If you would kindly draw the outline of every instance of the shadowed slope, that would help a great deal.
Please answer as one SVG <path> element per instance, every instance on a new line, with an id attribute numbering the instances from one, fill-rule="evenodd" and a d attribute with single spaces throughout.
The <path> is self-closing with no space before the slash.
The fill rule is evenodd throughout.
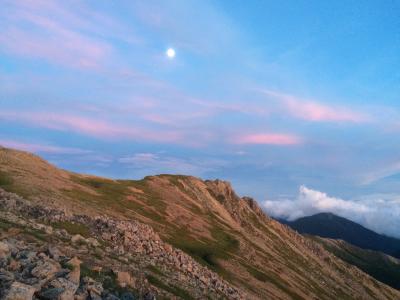
<path id="1" fill-rule="evenodd" d="M 300 218 L 297 220 L 290 222 L 286 221 L 284 223 L 301 233 L 309 234 L 324 237 L 335 239 L 341 239 L 361 248 L 380 251 L 395 257 L 400 258 L 400 240 L 398 239 L 381 235 L 358 224 L 345 218 L 337 216 L 331 213 L 320 213 L 312 216 Z"/>
<path id="2" fill-rule="evenodd" d="M 324 248 L 346 262 L 356 266 L 365 272 L 378 280 L 395 288 L 400 290 L 400 260 L 380 252 L 360 248 L 352 245 L 344 241 L 310 236 L 310 238 L 324 246 Z"/>

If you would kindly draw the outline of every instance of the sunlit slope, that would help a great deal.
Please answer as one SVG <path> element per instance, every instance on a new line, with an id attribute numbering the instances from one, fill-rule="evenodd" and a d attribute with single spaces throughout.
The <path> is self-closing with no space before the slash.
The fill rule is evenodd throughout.
<path id="1" fill-rule="evenodd" d="M 0 186 L 7 190 L 20 194 L 34 202 L 63 208 L 67 211 L 92 215 L 106 214 L 123 219 L 136 219 L 152 226 L 164 240 L 185 251 L 202 264 L 217 272 L 230 282 L 248 293 L 252 298 L 267 299 L 400 299 L 399 292 L 373 279 L 358 269 L 344 263 L 317 243 L 306 239 L 289 228 L 271 219 L 262 212 L 255 201 L 249 198 L 239 198 L 228 183 L 223 181 L 204 181 L 194 177 L 165 175 L 150 176 L 138 181 L 130 180 L 115 180 L 76 174 L 58 169 L 32 154 L 1 148 L 0 153 Z"/>

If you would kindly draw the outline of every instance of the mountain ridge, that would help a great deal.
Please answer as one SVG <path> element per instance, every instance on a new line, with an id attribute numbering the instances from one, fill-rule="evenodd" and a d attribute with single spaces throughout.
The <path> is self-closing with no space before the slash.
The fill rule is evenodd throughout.
<path id="1" fill-rule="evenodd" d="M 357 223 L 342 217 L 336 215 L 332 213 L 319 213 L 314 215 L 300 218 L 294 221 L 283 221 L 283 223 L 303 234 L 309 234 L 334 239 L 341 239 L 358 247 L 382 252 L 395 257 L 400 258 L 400 239 L 379 234 Z"/>
<path id="2" fill-rule="evenodd" d="M 219 276 L 248 299 L 307 299 L 311 298 L 326 299 L 338 298 L 343 299 L 361 298 L 366 299 L 387 299 L 400 298 L 399 292 L 375 280 L 358 269 L 340 260 L 325 250 L 321 245 L 305 238 L 288 227 L 277 222 L 262 212 L 256 201 L 250 198 L 237 196 L 229 183 L 219 180 L 201 180 L 192 176 L 169 175 L 148 176 L 140 180 L 115 180 L 65 171 L 57 168 L 31 154 L 10 149 L 0 148 L 0 187 L 6 191 L 17 194 L 33 205 L 63 212 L 67 216 L 86 215 L 89 220 L 101 216 L 122 222 L 139 222 L 151 227 L 158 235 L 162 241 L 184 252 L 201 265 Z M 161 284 L 163 275 L 152 272 L 150 286 L 162 290 L 177 290 Z M 199 291 L 189 287 L 185 292 L 197 299 Z M 99 243 L 107 242 L 99 236 Z M 114 246 L 120 246 L 117 238 Z M 146 269 L 140 272 L 148 275 Z"/>

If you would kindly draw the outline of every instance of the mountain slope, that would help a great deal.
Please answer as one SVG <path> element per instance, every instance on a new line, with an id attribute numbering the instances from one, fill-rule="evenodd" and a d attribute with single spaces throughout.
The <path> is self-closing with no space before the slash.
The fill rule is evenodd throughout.
<path id="1" fill-rule="evenodd" d="M 400 290 L 400 260 L 385 254 L 384 253 L 371 250 L 366 250 L 352 245 L 342 240 L 329 239 L 316 236 L 310 236 L 310 238 L 324 246 L 324 248 L 346 262 L 356 266 L 365 272 L 378 280 L 395 288 Z"/>
<path id="2" fill-rule="evenodd" d="M 349 243 L 361 248 L 380 251 L 395 257 L 400 258 L 400 240 L 382 235 L 379 234 L 345 218 L 337 216 L 331 213 L 320 213 L 312 216 L 300 218 L 294 221 L 288 222 L 289 221 L 283 222 L 292 228 L 301 233 L 309 234 L 334 239 L 341 239 Z"/>
<path id="3" fill-rule="evenodd" d="M 0 148 L 0 187 L 7 191 L 16 193 L 26 198 L 28 202 L 41 207 L 57 209 L 71 218 L 78 215 L 85 215 L 84 220 L 94 220 L 108 218 L 122 222 L 138 222 L 150 227 L 158 234 L 162 241 L 171 245 L 173 249 L 181 249 L 189 255 L 202 266 L 219 276 L 247 299 L 393 299 L 400 298 L 399 292 L 375 280 L 358 269 L 343 262 L 328 252 L 320 245 L 303 237 L 287 227 L 265 215 L 254 200 L 245 197 L 239 198 L 228 183 L 220 180 L 204 181 L 194 177 L 165 175 L 150 176 L 140 180 L 114 180 L 72 173 L 58 169 L 32 154 Z M 162 276 L 153 272 L 151 284 L 160 289 L 164 289 Z M 199 298 L 200 291 L 182 281 L 186 293 L 195 298 Z M 123 240 L 117 239 L 110 242 L 117 250 Z M 178 267 L 185 274 L 190 273 L 186 264 Z M 102 242 L 109 242 L 100 232 L 96 237 Z"/>

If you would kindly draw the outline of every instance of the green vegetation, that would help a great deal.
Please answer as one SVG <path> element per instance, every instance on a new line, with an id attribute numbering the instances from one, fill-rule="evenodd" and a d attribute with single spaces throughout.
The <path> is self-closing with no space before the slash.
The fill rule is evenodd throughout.
<path id="1" fill-rule="evenodd" d="M 13 227 L 13 224 L 7 221 L 8 220 L 1 219 L 0 222 L 0 229 L 3 230 L 8 230 L 8 229 Z"/>
<path id="2" fill-rule="evenodd" d="M 61 263 L 60 263 L 62 267 L 62 268 L 67 269 L 72 271 L 74 268 L 70 263 L 67 262 L 69 261 L 61 261 Z"/>
<path id="3" fill-rule="evenodd" d="M 200 263 L 210 268 L 227 279 L 231 277 L 231 274 L 226 271 L 218 262 L 219 259 L 227 259 L 231 257 L 233 253 L 237 252 L 239 245 L 239 241 L 237 240 L 230 234 L 222 226 L 215 222 L 213 222 L 213 226 L 210 231 L 214 240 L 206 239 L 199 240 L 192 237 L 186 228 L 180 228 L 175 231 L 173 236 L 168 242 L 187 253 Z"/>
<path id="4" fill-rule="evenodd" d="M 9 192 L 15 193 L 19 195 L 29 199 L 29 198 L 33 193 L 32 191 L 28 191 L 25 187 L 19 186 L 14 180 L 11 175 L 3 171 L 0 171 L 0 187 Z"/>
<path id="5" fill-rule="evenodd" d="M 128 216 L 133 212 L 148 218 L 163 226 L 166 224 L 165 217 L 166 204 L 162 199 L 158 193 L 151 188 L 151 177 L 146 177 L 141 180 L 112 180 L 100 178 L 75 176 L 71 179 L 79 184 L 94 190 L 96 194 L 81 190 L 76 189 L 71 191 L 64 191 L 68 196 L 82 201 L 91 202 L 96 205 L 108 209 L 120 212 Z M 212 226 L 210 230 L 213 239 L 206 239 L 198 240 L 193 238 L 187 229 L 168 224 L 168 231 L 172 236 L 168 241 L 173 245 L 181 249 L 193 257 L 202 264 L 211 268 L 225 277 L 231 276 L 218 263 L 218 259 L 227 259 L 239 249 L 239 241 L 234 238 L 227 230 L 224 225 L 214 220 L 212 216 L 204 214 L 204 217 L 209 219 Z M 186 193 L 180 180 L 185 180 L 186 176 L 174 175 L 160 175 L 167 178 L 174 185 Z M 197 207 L 192 207 L 196 214 L 202 214 L 201 210 Z M 134 193 L 130 187 L 140 190 L 144 193 Z M 129 200 L 128 195 L 132 195 L 140 201 Z"/>
<path id="6" fill-rule="evenodd" d="M 316 237 L 315 241 L 319 242 L 329 251 L 344 261 L 348 263 L 356 266 L 376 279 L 384 283 L 397 289 L 400 289 L 400 269 L 399 265 L 389 259 L 382 253 L 370 250 L 366 250 L 347 244 L 338 245 L 337 247 L 331 246 L 317 238 Z"/>
<path id="7" fill-rule="evenodd" d="M 149 218 L 159 223 L 164 223 L 164 213 L 167 205 L 160 199 L 158 194 L 151 189 L 148 185 L 146 178 L 141 180 L 114 180 L 92 177 L 88 178 L 76 176 L 72 176 L 71 178 L 74 182 L 87 187 L 94 191 L 94 194 L 81 189 L 65 190 L 62 192 L 71 199 L 76 199 L 82 202 L 89 202 L 98 207 L 119 212 L 129 217 L 132 211 Z M 141 193 L 136 193 L 135 196 L 138 200 L 146 204 L 149 207 L 144 207 L 141 203 L 128 199 L 128 196 L 134 194 L 130 188 L 130 187 L 144 191 Z"/>
<path id="8" fill-rule="evenodd" d="M 129 292 L 135 295 L 135 298 L 139 297 L 138 296 L 137 292 L 129 288 L 125 287 L 123 288 L 118 285 L 117 281 L 117 277 L 115 273 L 110 269 L 107 269 L 103 271 L 97 272 L 92 270 L 87 264 L 83 263 L 82 265 L 81 263 L 80 269 L 81 273 L 80 274 L 81 278 L 87 276 L 94 279 L 95 280 L 101 282 L 104 288 L 105 289 L 109 290 L 116 294 L 118 296 L 123 294 L 127 292 Z"/>
<path id="9" fill-rule="evenodd" d="M 86 225 L 78 223 L 75 223 L 67 221 L 62 221 L 64 222 L 55 222 L 51 223 L 52 226 L 59 229 L 65 229 L 69 234 L 73 235 L 78 234 L 86 238 L 90 237 L 90 231 L 88 227 Z"/>
<path id="10" fill-rule="evenodd" d="M 2 171 L 0 171 L 0 187 L 5 188 L 11 186 L 13 183 L 13 179 L 6 173 Z"/>
<path id="11" fill-rule="evenodd" d="M 250 266 L 246 266 L 247 271 L 255 278 L 260 281 L 263 282 L 269 281 L 268 280 L 268 276 L 264 273 Z"/>
<path id="12" fill-rule="evenodd" d="M 49 237 L 44 231 L 31 228 L 24 228 L 23 233 L 31 236 L 37 239 L 37 240 L 44 241 L 48 241 L 49 239 Z"/>
<path id="13" fill-rule="evenodd" d="M 149 264 L 146 268 L 151 272 L 157 275 L 162 276 L 165 274 L 156 266 L 150 265 Z"/>
<path id="14" fill-rule="evenodd" d="M 194 299 L 188 292 L 181 288 L 173 285 L 168 285 L 160 280 L 156 277 L 149 274 L 146 277 L 149 282 L 153 285 L 176 296 L 180 297 L 180 298 L 189 300 Z"/>
<path id="15" fill-rule="evenodd" d="M 245 265 L 245 266 L 247 270 L 253 277 L 262 282 L 270 282 L 283 291 L 287 294 L 291 296 L 292 299 L 297 300 L 303 300 L 304 298 L 292 291 L 288 285 L 285 285 L 284 281 L 277 275 L 271 273 L 269 274 L 262 272 L 249 265 Z"/>

